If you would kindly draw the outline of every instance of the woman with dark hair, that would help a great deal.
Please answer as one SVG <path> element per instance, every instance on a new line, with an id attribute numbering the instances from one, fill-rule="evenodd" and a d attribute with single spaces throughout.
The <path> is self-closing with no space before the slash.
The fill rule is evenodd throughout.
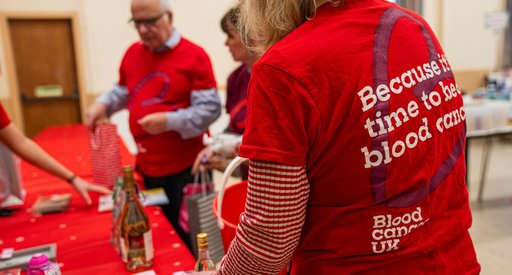
<path id="1" fill-rule="evenodd" d="M 228 136 L 229 141 L 218 141 L 221 143 L 216 146 L 209 146 L 199 153 L 194 165 L 193 172 L 197 172 L 199 165 L 206 169 L 215 169 L 223 171 L 226 167 L 230 160 L 236 156 L 238 146 L 245 129 L 247 109 L 247 92 L 253 64 L 257 61 L 258 57 L 255 53 L 247 49 L 242 42 L 240 35 L 237 29 L 239 22 L 239 5 L 230 9 L 221 19 L 221 27 L 223 31 L 227 36 L 225 43 L 229 50 L 234 60 L 243 63 L 229 75 L 227 82 L 227 88 L 226 111 L 230 116 L 229 127 L 224 131 L 233 135 Z M 237 171 L 242 178 L 247 178 L 247 169 L 242 167 L 241 171 Z"/>

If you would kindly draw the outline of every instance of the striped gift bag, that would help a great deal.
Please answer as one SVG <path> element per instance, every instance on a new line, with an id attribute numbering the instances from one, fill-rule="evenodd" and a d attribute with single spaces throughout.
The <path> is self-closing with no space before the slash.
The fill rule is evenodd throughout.
<path id="1" fill-rule="evenodd" d="M 101 124 L 89 129 L 89 139 L 91 158 L 92 175 L 94 183 L 105 186 L 111 189 L 114 187 L 116 176 L 122 176 L 122 171 L 119 140 L 117 133 L 117 127 L 113 124 Z"/>

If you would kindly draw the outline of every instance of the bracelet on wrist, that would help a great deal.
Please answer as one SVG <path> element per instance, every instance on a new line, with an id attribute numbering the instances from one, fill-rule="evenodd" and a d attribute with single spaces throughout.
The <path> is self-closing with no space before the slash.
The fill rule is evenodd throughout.
<path id="1" fill-rule="evenodd" d="M 71 184 L 73 184 L 73 182 L 76 178 L 76 176 L 74 173 L 73 175 L 69 177 L 66 181 Z"/>

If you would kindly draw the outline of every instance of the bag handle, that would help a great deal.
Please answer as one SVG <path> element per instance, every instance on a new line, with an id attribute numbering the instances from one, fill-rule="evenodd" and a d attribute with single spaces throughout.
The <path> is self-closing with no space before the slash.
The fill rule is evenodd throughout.
<path id="1" fill-rule="evenodd" d="M 99 140 L 101 139 L 99 138 L 100 132 L 100 126 L 95 126 L 94 129 L 91 129 L 92 134 L 90 136 L 90 143 L 93 150 L 97 150 L 99 148 L 100 144 Z"/>
<path id="2" fill-rule="evenodd" d="M 200 168 L 201 174 L 201 187 L 202 195 L 204 198 L 207 194 L 207 184 L 211 183 L 211 179 L 208 173 L 204 168 Z"/>
<path id="3" fill-rule="evenodd" d="M 109 123 L 101 123 L 103 124 L 95 125 L 89 128 L 91 133 L 90 138 L 90 143 L 93 150 L 98 150 L 101 145 L 101 140 L 100 136 L 101 132 L 106 130 L 111 130 L 105 128 L 108 127 L 115 126 L 115 124 Z M 115 129 L 114 132 L 116 131 Z"/>
<path id="4" fill-rule="evenodd" d="M 194 181 L 193 185 L 195 186 L 200 184 L 201 186 L 201 193 L 203 197 L 207 195 L 207 184 L 211 182 L 211 179 L 208 173 L 204 168 L 200 167 L 200 170 L 196 173 L 194 175 Z M 201 183 L 199 183 L 199 178 L 201 179 Z"/>
<path id="5" fill-rule="evenodd" d="M 249 159 L 237 156 L 229 163 L 223 174 L 221 182 L 221 188 L 218 195 L 217 208 L 218 217 L 217 218 L 217 222 L 220 229 L 224 229 L 224 224 L 222 221 L 222 203 L 225 189 L 229 178 L 237 167 L 241 165 L 241 164 Z"/>

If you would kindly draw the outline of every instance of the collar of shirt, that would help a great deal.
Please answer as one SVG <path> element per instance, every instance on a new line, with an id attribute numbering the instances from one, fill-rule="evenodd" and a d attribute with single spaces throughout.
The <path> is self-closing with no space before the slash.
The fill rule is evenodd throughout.
<path id="1" fill-rule="evenodd" d="M 181 35 L 177 30 L 176 28 L 173 28 L 172 32 L 170 36 L 165 42 L 162 46 L 159 47 L 151 50 L 154 52 L 163 52 L 174 49 L 179 43 L 181 39 Z"/>

